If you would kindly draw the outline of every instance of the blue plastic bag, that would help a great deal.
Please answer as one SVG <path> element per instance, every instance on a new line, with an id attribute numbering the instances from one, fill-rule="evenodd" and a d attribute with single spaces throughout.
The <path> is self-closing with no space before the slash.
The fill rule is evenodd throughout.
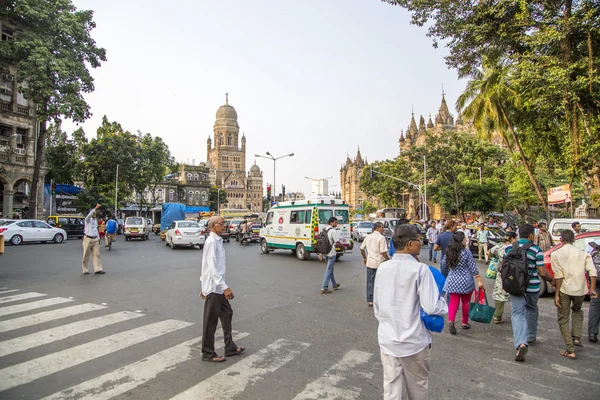
<path id="1" fill-rule="evenodd" d="M 391 258 L 396 252 L 394 245 L 393 244 L 392 239 L 390 236 L 389 243 L 389 248 L 388 253 Z"/>
<path id="2" fill-rule="evenodd" d="M 421 319 L 428 330 L 435 332 L 442 332 L 445 324 L 445 319 L 443 315 L 430 315 L 426 313 L 422 308 L 420 314 Z M 439 270 L 431 266 L 429 266 L 431 272 L 435 280 L 439 290 L 440 294 L 443 294 L 443 290 L 445 283 L 446 278 L 442 274 Z"/>

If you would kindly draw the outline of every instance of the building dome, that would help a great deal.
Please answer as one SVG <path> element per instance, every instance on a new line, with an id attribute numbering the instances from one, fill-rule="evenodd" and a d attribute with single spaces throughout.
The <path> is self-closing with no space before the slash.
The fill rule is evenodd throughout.
<path id="1" fill-rule="evenodd" d="M 216 113 L 216 119 L 232 119 L 237 121 L 238 116 L 236 110 L 231 106 L 227 103 L 226 103 L 219 108 Z"/>
<path id="2" fill-rule="evenodd" d="M 259 166 L 255 164 L 250 168 L 250 172 L 253 173 L 258 173 L 258 175 L 261 171 L 259 167 L 257 167 Z"/>

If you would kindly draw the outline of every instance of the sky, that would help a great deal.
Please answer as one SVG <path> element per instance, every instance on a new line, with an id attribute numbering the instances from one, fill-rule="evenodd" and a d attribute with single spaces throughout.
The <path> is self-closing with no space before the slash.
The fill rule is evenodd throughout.
<path id="1" fill-rule="evenodd" d="M 353 159 L 359 149 L 369 162 L 397 157 L 400 131 L 407 129 L 413 108 L 417 122 L 420 115 L 434 117 L 439 108 L 443 89 L 452 113 L 456 116 L 453 105 L 466 84 L 445 63 L 446 48 L 434 49 L 426 29 L 410 25 L 410 16 L 405 10 L 377 0 L 225 0 L 73 0 L 77 9 L 93 9 L 96 25 L 91 35 L 107 52 L 107 62 L 92 71 L 95 81 L 95 91 L 85 96 L 94 115 L 82 125 L 88 138 L 94 138 L 103 115 L 132 132 L 139 131 L 162 137 L 178 162 L 206 161 L 206 140 L 212 136 L 216 110 L 225 102 L 225 92 L 229 92 L 229 102 L 237 111 L 240 129 L 247 137 L 247 171 L 255 160 L 254 155 L 269 152 L 276 157 L 294 152 L 295 156 L 277 161 L 276 182 L 279 193 L 283 183 L 288 193 L 298 191 L 310 194 L 312 182 L 304 177 L 333 177 L 329 182 L 330 191 L 340 191 L 340 169 L 348 154 Z M 273 183 L 273 161 L 259 158 L 255 162 L 264 171 L 264 184 Z M 66 121 L 63 127 L 69 133 L 78 127 Z"/>

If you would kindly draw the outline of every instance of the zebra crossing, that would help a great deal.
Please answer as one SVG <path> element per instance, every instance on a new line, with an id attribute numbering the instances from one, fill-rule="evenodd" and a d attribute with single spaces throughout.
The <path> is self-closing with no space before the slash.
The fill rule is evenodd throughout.
<path id="1" fill-rule="evenodd" d="M 245 398 L 245 391 L 252 388 L 264 389 L 268 394 L 270 375 L 282 370 L 293 377 L 294 363 L 299 361 L 300 355 L 310 350 L 311 343 L 280 338 L 262 348 L 254 349 L 239 357 L 228 358 L 227 362 L 218 366 L 199 362 L 201 337 L 197 337 L 178 343 L 174 342 L 160 348 L 151 348 L 152 354 L 143 354 L 127 365 L 116 365 L 114 370 L 92 376 L 73 376 L 74 371 L 83 366 L 89 366 L 122 351 L 136 352 L 140 345 L 175 332 L 183 332 L 194 323 L 172 319 L 152 322 L 147 315 L 138 312 L 110 310 L 109 306 L 86 303 L 77 304 L 73 298 L 52 297 L 46 294 L 33 292 L 21 293 L 18 289 L 0 288 L 0 398 L 38 398 L 45 400 L 71 400 L 82 399 L 107 400 L 123 395 L 134 398 L 136 388 L 159 381 L 163 373 L 191 367 L 189 361 L 198 361 L 193 368 L 213 367 L 214 373 L 192 384 L 186 383 L 176 394 L 165 397 L 172 400 Z M 354 383 L 373 379 L 373 354 L 357 350 L 350 350 L 322 371 L 322 375 L 311 381 L 301 383 L 302 388 L 287 397 L 294 400 L 325 399 L 355 400 L 359 398 L 362 390 Z M 78 381 L 73 385 L 67 384 L 55 393 L 48 395 L 50 390 L 36 397 L 31 397 L 28 386 L 45 379 L 61 382 L 62 373 L 71 377 L 64 382 Z M 70 346 L 70 341 L 102 329 L 109 329 L 111 334 L 93 340 Z M 234 341 L 248 337 L 251 333 L 234 331 Z M 217 336 L 217 350 L 222 349 L 222 337 Z M 57 343 L 62 344 L 56 350 L 51 346 Z M 20 395 L 21 391 L 27 392 L 27 396 Z M 30 351 L 34 358 L 28 357 Z"/>

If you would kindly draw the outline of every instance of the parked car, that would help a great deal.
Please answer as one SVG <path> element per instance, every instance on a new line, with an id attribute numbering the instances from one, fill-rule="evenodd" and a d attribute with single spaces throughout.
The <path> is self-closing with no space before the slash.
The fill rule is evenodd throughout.
<path id="1" fill-rule="evenodd" d="M 135 238 L 139 238 L 143 241 L 147 240 L 149 236 L 149 231 L 147 223 L 143 217 L 127 217 L 125 221 L 125 226 L 124 233 L 126 241 Z"/>
<path id="2" fill-rule="evenodd" d="M 550 232 L 555 242 L 559 242 L 561 233 L 564 230 L 571 230 L 571 224 L 574 222 L 579 222 L 581 226 L 581 233 L 600 231 L 600 219 L 564 219 L 554 218 L 550 223 L 548 231 Z"/>
<path id="3" fill-rule="evenodd" d="M 165 241 L 166 246 L 170 246 L 173 250 L 178 246 L 198 246 L 198 249 L 204 248 L 203 247 L 206 237 L 203 229 L 198 222 L 187 220 L 172 221 L 172 223 L 166 232 Z"/>
<path id="4" fill-rule="evenodd" d="M 55 243 L 61 243 L 68 238 L 66 231 L 61 228 L 53 227 L 43 221 L 35 220 L 6 220 L 0 224 L 0 234 L 4 235 L 4 241 L 9 242 L 13 245 L 18 245 L 24 242 L 38 242 L 45 243 L 52 240 Z"/>
<path id="5" fill-rule="evenodd" d="M 372 221 L 373 222 L 382 222 L 384 226 L 384 229 L 383 234 L 387 239 L 391 238 L 397 226 L 408 222 L 407 220 L 398 218 L 377 218 Z"/>
<path id="6" fill-rule="evenodd" d="M 229 220 L 225 220 L 224 230 L 221 236 L 225 242 L 230 242 L 230 222 Z"/>
<path id="7" fill-rule="evenodd" d="M 361 221 L 357 223 L 357 225 L 353 227 L 352 237 L 355 241 L 359 242 L 363 241 L 366 237 L 368 235 L 373 232 L 373 222 L 367 221 Z"/>
<path id="8" fill-rule="evenodd" d="M 60 216 L 48 216 L 45 222 L 54 227 L 60 228 L 66 231 L 69 238 L 77 237 L 81 239 L 84 235 L 85 216 L 76 216 L 62 215 Z"/>
<path id="9" fill-rule="evenodd" d="M 586 252 L 587 247 L 590 242 L 594 241 L 598 242 L 600 239 L 600 231 L 594 231 L 590 232 L 585 232 L 575 236 L 574 246 Z M 561 248 L 564 244 L 559 243 L 544 253 L 544 264 L 550 275 L 554 278 L 554 274 L 552 268 L 551 258 L 551 254 L 555 251 Z M 546 293 L 555 293 L 555 288 L 551 285 L 547 284 L 542 278 L 541 280 L 540 291 L 540 296 Z"/>
<path id="10" fill-rule="evenodd" d="M 488 233 L 488 239 L 487 248 L 490 249 L 500 243 L 504 243 L 506 236 L 506 231 L 499 227 L 495 226 L 486 226 L 486 230 Z M 478 248 L 477 234 L 477 230 L 479 226 L 472 225 L 466 227 L 471 230 L 472 234 L 470 238 L 470 249 L 473 254 L 477 255 L 479 251 Z"/>

